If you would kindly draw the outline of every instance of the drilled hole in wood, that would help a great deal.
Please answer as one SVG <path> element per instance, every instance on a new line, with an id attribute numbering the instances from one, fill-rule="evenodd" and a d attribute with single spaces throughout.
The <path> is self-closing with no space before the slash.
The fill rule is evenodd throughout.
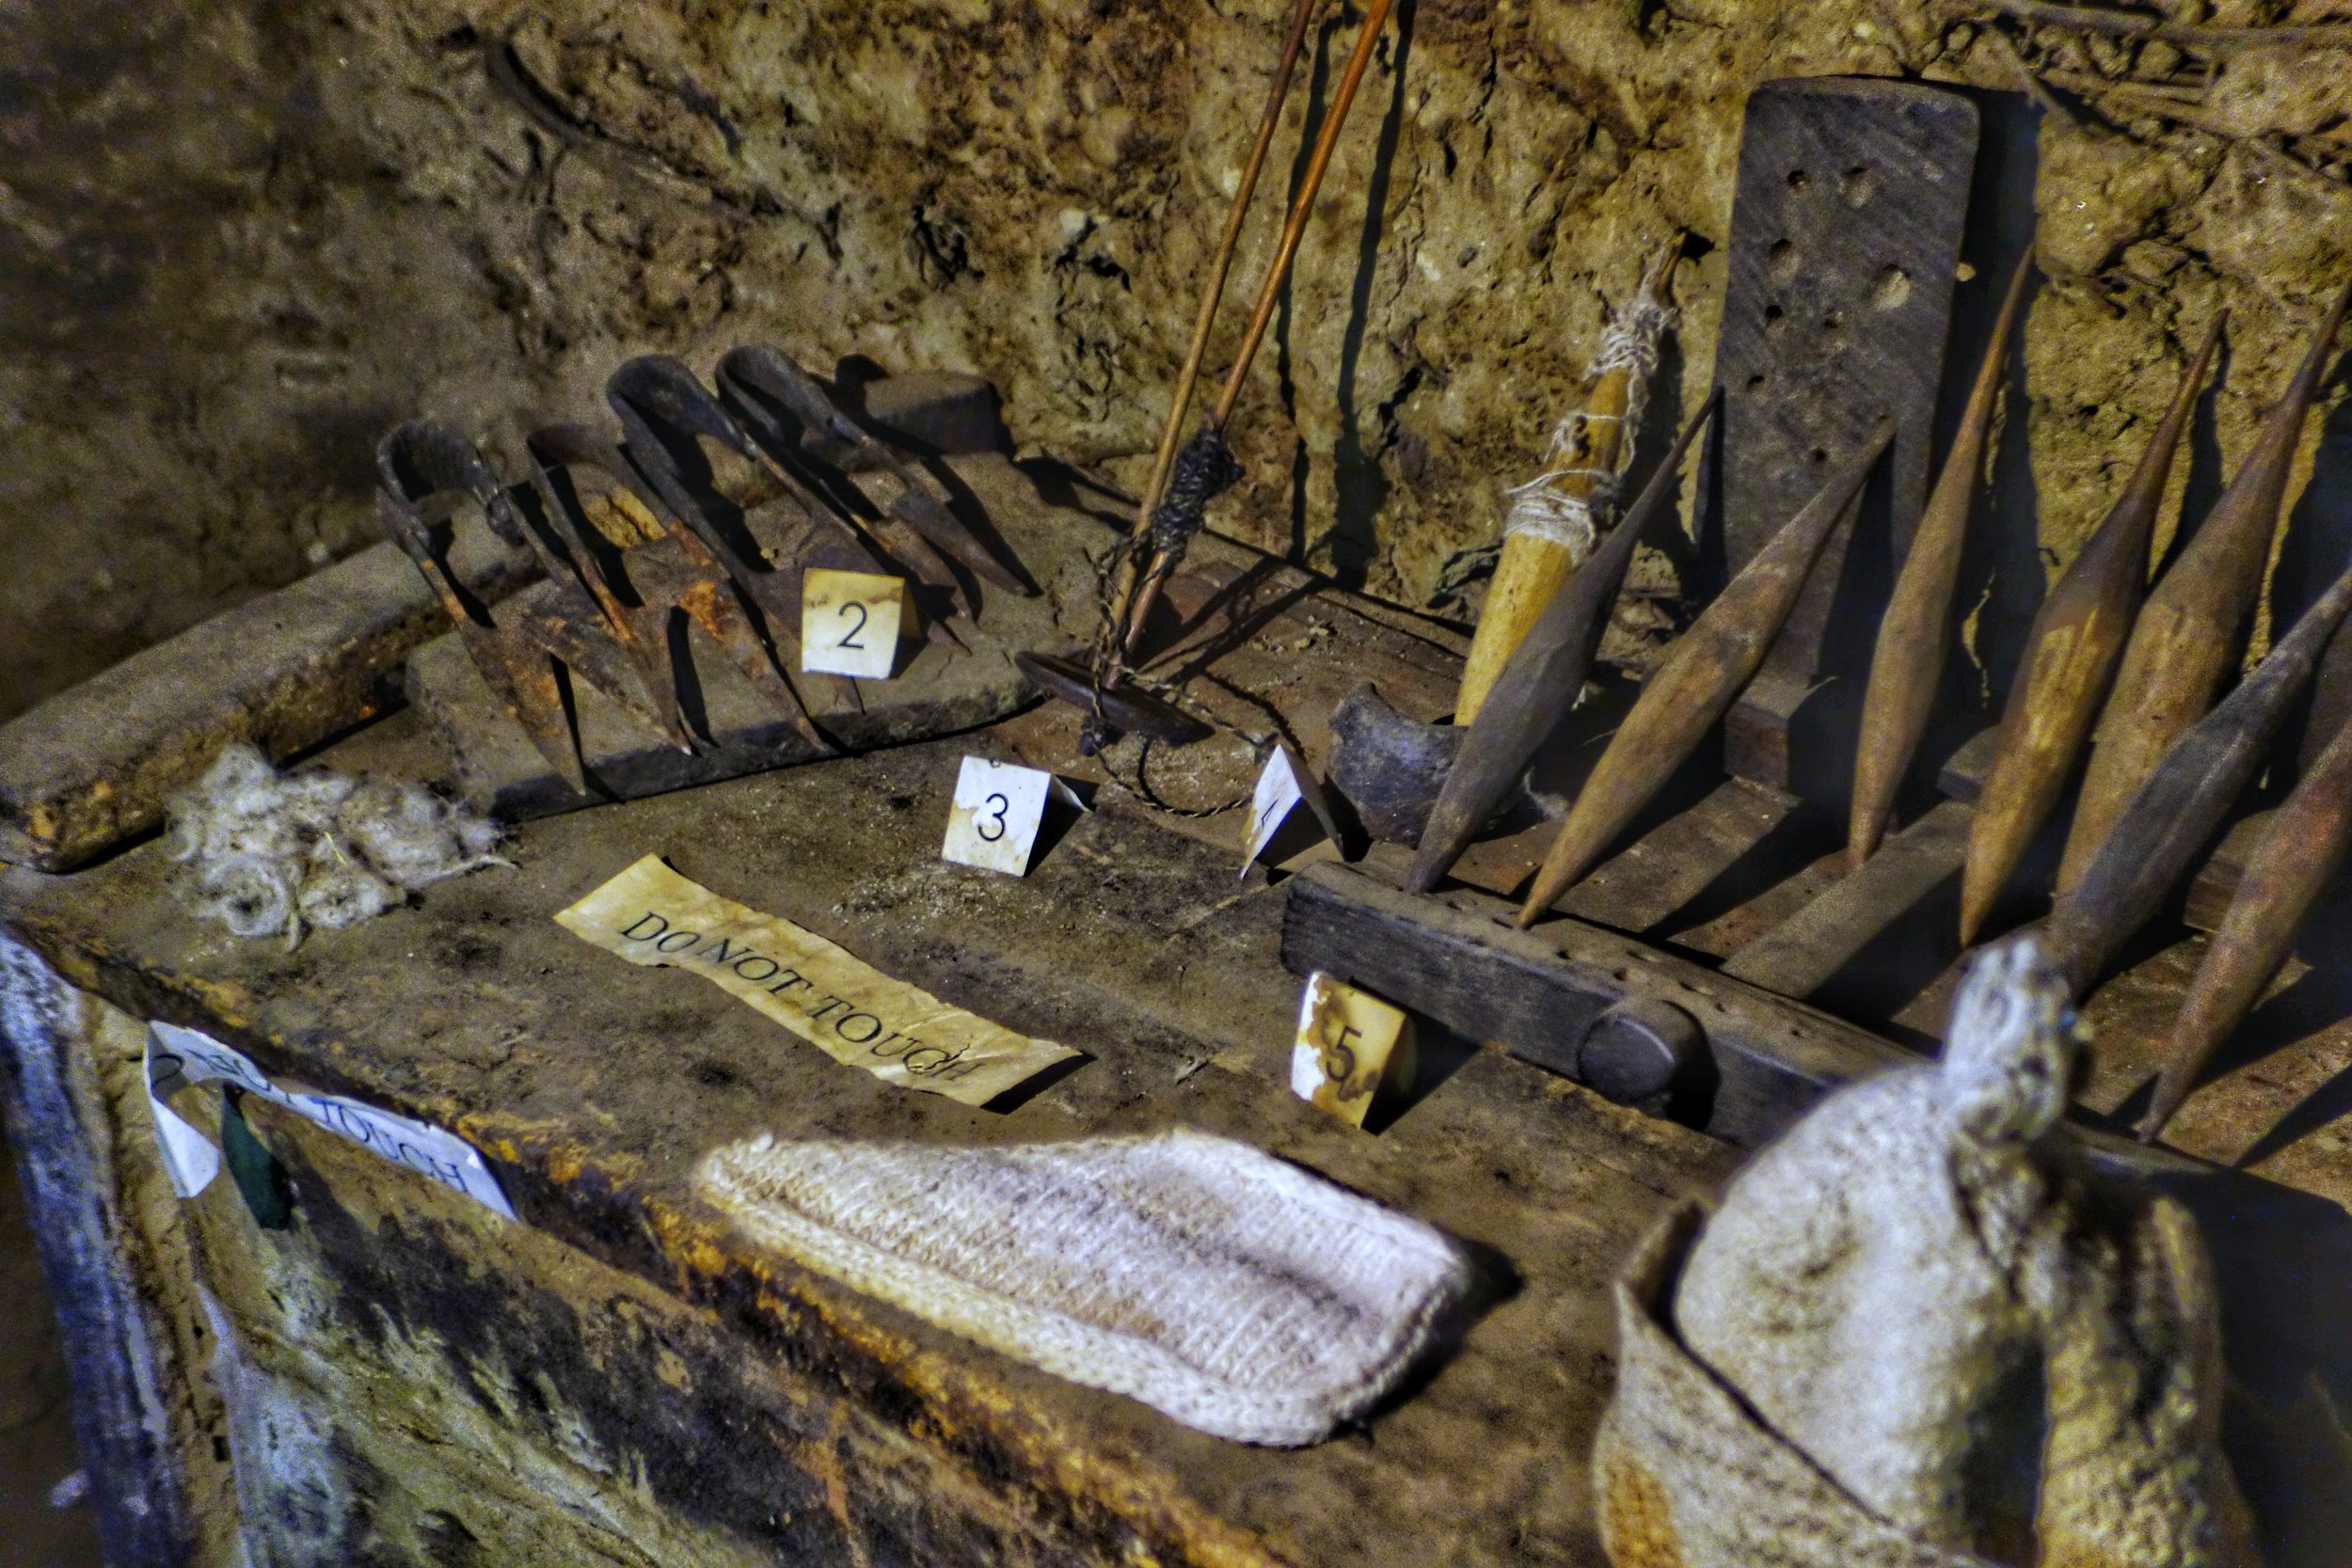
<path id="1" fill-rule="evenodd" d="M 1826 463 L 1828 454 L 1825 448 L 1816 447 L 1809 454 L 1809 461 L 1817 465 Z"/>
<path id="2" fill-rule="evenodd" d="M 1768 305 L 1763 313 L 1765 328 L 1768 332 L 1777 332 L 1785 327 L 1785 312 L 1782 307 L 1775 305 Z"/>
<path id="3" fill-rule="evenodd" d="M 1772 281 L 1784 283 L 1793 278 L 1798 267 L 1798 258 L 1792 240 L 1782 238 L 1772 243 L 1767 249 L 1767 275 Z"/>
<path id="4" fill-rule="evenodd" d="M 1747 390 L 1752 393 L 1759 392 L 1765 386 L 1767 378 L 1764 373 L 1760 372 L 1751 375 L 1746 384 Z"/>
<path id="5" fill-rule="evenodd" d="M 1802 191 L 1807 188 L 1809 182 L 1806 172 L 1801 168 L 1794 168 L 1789 171 L 1787 177 L 1788 187 L 1793 191 Z"/>
<path id="6" fill-rule="evenodd" d="M 1856 166 L 1845 171 L 1838 179 L 1838 191 L 1841 198 L 1850 208 L 1859 208 L 1867 202 L 1874 191 L 1875 178 L 1873 171 L 1867 166 Z"/>
<path id="7" fill-rule="evenodd" d="M 1873 284 L 1870 299 L 1873 308 L 1882 310 L 1894 309 L 1907 302 L 1911 292 L 1911 280 L 1907 272 L 1899 266 L 1890 263 L 1880 271 Z"/>
<path id="8" fill-rule="evenodd" d="M 1840 310 L 1833 309 L 1824 315 L 1822 325 L 1825 330 L 1835 332 L 1841 330 L 1845 322 L 1844 313 Z"/>

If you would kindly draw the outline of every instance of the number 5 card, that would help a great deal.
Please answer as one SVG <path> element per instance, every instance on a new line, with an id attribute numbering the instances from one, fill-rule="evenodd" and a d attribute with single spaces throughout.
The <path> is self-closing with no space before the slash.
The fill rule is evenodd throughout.
<path id="1" fill-rule="evenodd" d="M 898 577 L 811 567 L 803 575 L 802 671 L 870 678 L 888 678 L 894 673 L 904 606 L 905 581 Z"/>

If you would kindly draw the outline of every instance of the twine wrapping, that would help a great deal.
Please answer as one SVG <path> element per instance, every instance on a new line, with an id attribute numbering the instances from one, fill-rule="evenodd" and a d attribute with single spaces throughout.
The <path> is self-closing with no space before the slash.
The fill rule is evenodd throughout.
<path id="1" fill-rule="evenodd" d="M 1614 369 L 1629 370 L 1627 402 L 1623 415 L 1598 414 L 1583 408 L 1572 409 L 1555 424 L 1545 452 L 1548 470 L 1508 492 L 1512 499 L 1503 529 L 1504 536 L 1525 535 L 1559 544 L 1569 550 L 1574 563 L 1581 565 L 1597 538 L 1597 514 L 1613 506 L 1618 482 L 1631 461 L 1633 440 L 1619 440 L 1614 461 L 1605 468 L 1577 461 L 1594 450 L 1592 426 L 1606 421 L 1637 431 L 1645 411 L 1649 383 L 1656 372 L 1661 341 L 1675 313 L 1646 287 L 1614 313 L 1587 372 L 1588 387 Z M 1581 495 L 1564 491 L 1561 482 L 1574 477 L 1586 482 Z"/>

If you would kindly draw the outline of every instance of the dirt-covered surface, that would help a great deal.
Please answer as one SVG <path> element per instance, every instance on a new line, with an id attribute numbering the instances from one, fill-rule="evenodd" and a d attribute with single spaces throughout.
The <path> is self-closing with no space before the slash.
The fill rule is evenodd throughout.
<path id="1" fill-rule="evenodd" d="M 1156 436 L 1205 255 L 1243 157 L 1288 7 L 1279 0 L 1136 6 L 863 0 L 708 8 L 670 0 L 189 0 L 158 9 L 0 0 L 0 714 L 372 536 L 365 502 L 373 439 L 396 418 L 431 410 L 499 437 L 531 411 L 591 407 L 600 378 L 628 353 L 772 340 L 826 369 L 840 356 L 982 371 L 1003 387 L 1019 439 L 1135 486 Z M 2212 490 L 2352 250 L 2343 50 L 2132 43 L 1878 0 L 1546 3 L 1405 0 L 1359 103 L 1235 428 L 1249 476 L 1216 525 L 1415 604 L 1449 556 L 1494 531 L 1503 485 L 1529 475 L 1604 318 L 1675 225 L 1704 241 L 1679 271 L 1686 405 L 1705 388 L 1744 93 L 1772 74 L 1908 74 L 2014 92 L 2029 61 L 2053 95 L 2031 167 L 2047 273 L 2028 323 L 2029 450 L 2042 542 L 2062 559 L 2103 509 L 2214 309 L 2234 309 L 2227 384 L 2201 435 L 2195 485 Z M 1322 111 L 1352 39 L 1357 13 L 1325 8 L 1234 277 L 1237 297 L 1255 290 L 1308 114 Z M 2272 21 L 2251 0 L 2187 1 L 2186 20 Z"/>

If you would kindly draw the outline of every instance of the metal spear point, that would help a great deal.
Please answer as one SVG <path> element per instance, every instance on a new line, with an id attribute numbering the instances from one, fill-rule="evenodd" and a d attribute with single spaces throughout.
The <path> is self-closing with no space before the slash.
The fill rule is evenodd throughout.
<path id="1" fill-rule="evenodd" d="M 2295 378 L 2262 425 L 2253 447 L 2230 485 L 2163 579 L 2151 591 L 2135 625 L 2102 720 L 2061 865 L 2058 888 L 2062 895 L 2079 882 L 2130 800 L 2170 745 L 2209 705 L 2239 657 L 2242 633 L 2256 602 L 2301 428 L 2320 384 L 2352 287 L 2338 294 Z"/>
<path id="2" fill-rule="evenodd" d="M 1532 925 L 1560 895 L 1589 871 L 1695 748 L 1756 673 L 1790 612 L 1825 544 L 1893 437 L 1891 425 L 1836 470 L 1809 502 L 1774 535 L 1666 652 L 1594 768 L 1563 824 L 1516 922 L 1522 929 Z"/>
<path id="3" fill-rule="evenodd" d="M 2344 572 L 2233 692 L 2181 735 L 2125 808 L 2075 889 L 2066 893 L 2042 926 L 2045 947 L 2072 978 L 2078 995 L 2088 991 L 2126 941 L 2157 911 L 2252 778 L 2290 704 L 2308 681 L 2328 639 L 2352 607 L 2352 570 Z"/>
<path id="4" fill-rule="evenodd" d="M 1895 799 L 1931 721 L 1950 642 L 1952 610 L 1968 518 L 1977 491 L 2006 353 L 2033 265 L 2029 248 L 2010 279 L 1951 448 L 1916 529 L 1881 623 L 1866 689 L 1851 811 L 1849 864 L 1857 868 L 1874 849 L 1893 813 Z"/>
<path id="5" fill-rule="evenodd" d="M 2143 595 L 2151 538 L 2175 452 L 2227 321 L 2227 311 L 2217 314 L 2127 484 L 2088 544 L 2050 590 L 2027 635 L 2027 665 L 2010 693 L 1994 755 L 1972 823 L 1963 879 L 1960 936 L 1963 946 L 1971 945 L 2037 832 L 2054 809 L 2106 692 Z"/>
<path id="6" fill-rule="evenodd" d="M 1640 538 L 1659 516 L 1668 514 L 1678 484 L 1680 463 L 1697 435 L 1720 409 L 1723 394 L 1718 387 L 1684 429 L 1620 520 L 1545 608 L 1505 665 L 1469 731 L 1422 832 L 1406 886 L 1424 894 L 1446 873 L 1529 766 L 1536 751 L 1574 704 L 1588 675 L 1599 636 Z"/>

